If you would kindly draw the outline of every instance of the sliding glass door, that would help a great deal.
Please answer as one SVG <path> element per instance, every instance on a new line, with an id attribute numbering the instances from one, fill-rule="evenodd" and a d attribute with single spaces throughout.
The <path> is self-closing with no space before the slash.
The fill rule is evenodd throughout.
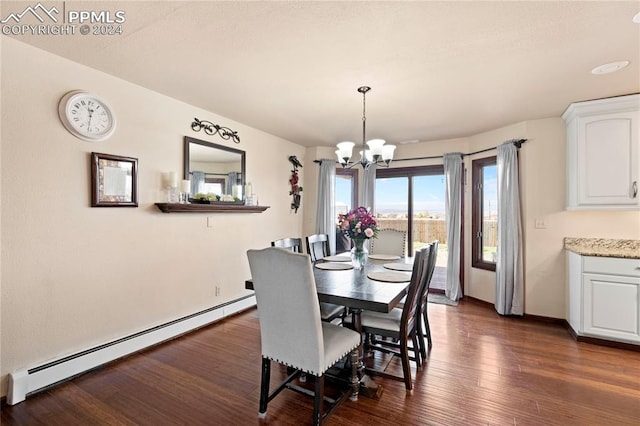
<path id="1" fill-rule="evenodd" d="M 446 283 L 447 247 L 445 211 L 445 180 L 443 166 L 426 166 L 411 168 L 378 169 L 376 173 L 375 204 L 374 209 L 380 228 L 407 231 L 408 256 L 413 256 L 415 250 L 434 240 L 439 240 L 439 247 L 435 271 L 431 284 L 431 289 L 439 292 L 444 291 Z"/>

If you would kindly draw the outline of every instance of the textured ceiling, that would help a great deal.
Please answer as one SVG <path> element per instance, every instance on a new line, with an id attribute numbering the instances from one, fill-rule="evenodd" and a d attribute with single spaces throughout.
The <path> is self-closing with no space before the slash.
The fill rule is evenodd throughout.
<path id="1" fill-rule="evenodd" d="M 466 136 L 525 120 L 560 116 L 570 102 L 640 92 L 640 25 L 631 21 L 640 10 L 640 3 L 603 1 L 481 2 L 67 2 L 66 7 L 82 4 L 84 10 L 123 10 L 127 13 L 123 36 L 20 36 L 16 38 L 56 54 L 303 145 L 332 145 L 343 140 L 361 141 L 362 96 L 355 89 L 364 84 L 374 88 L 367 96 L 367 135 L 392 142 L 439 140 Z M 630 66 L 617 73 L 598 76 L 589 73 L 596 65 L 619 60 L 630 60 Z M 16 10 L 16 3 L 2 2 L 2 17 Z"/>

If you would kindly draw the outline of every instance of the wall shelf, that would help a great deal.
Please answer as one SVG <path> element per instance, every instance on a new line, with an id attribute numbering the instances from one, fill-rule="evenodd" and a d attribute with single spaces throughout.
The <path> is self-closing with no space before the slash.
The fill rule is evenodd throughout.
<path id="1" fill-rule="evenodd" d="M 213 204 L 190 204 L 168 203 L 155 203 L 158 209 L 165 213 L 262 213 L 271 206 L 248 206 L 244 205 L 219 203 Z"/>

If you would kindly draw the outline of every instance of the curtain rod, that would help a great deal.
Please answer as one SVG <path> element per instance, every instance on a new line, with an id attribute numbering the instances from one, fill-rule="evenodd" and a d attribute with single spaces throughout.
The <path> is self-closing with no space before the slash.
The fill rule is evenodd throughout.
<path id="1" fill-rule="evenodd" d="M 443 155 L 437 155 L 439 156 L 421 157 L 408 158 L 398 159 L 393 159 L 392 162 L 401 161 L 422 160 L 443 158 Z M 463 152 L 461 155 L 462 157 L 469 156 L 497 149 L 497 146 L 473 152 L 464 154 Z M 528 139 L 519 139 L 517 140 L 512 140 L 512 143 L 519 149 Z M 320 163 L 320 160 L 314 160 L 315 163 Z M 337 160 L 336 163 L 340 163 Z"/>

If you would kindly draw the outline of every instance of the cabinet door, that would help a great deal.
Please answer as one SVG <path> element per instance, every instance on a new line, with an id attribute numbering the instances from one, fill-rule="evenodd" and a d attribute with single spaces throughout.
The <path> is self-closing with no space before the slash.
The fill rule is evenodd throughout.
<path id="1" fill-rule="evenodd" d="M 639 153 L 638 118 L 638 112 L 624 112 L 611 114 L 585 117 L 578 118 L 577 139 L 578 171 L 578 205 L 585 206 L 614 205 L 623 206 L 638 206 L 638 157 Z"/>
<path id="2" fill-rule="evenodd" d="M 635 343 L 640 343 L 640 278 L 623 276 L 585 273 L 583 277 L 583 333 L 587 335 Z"/>

